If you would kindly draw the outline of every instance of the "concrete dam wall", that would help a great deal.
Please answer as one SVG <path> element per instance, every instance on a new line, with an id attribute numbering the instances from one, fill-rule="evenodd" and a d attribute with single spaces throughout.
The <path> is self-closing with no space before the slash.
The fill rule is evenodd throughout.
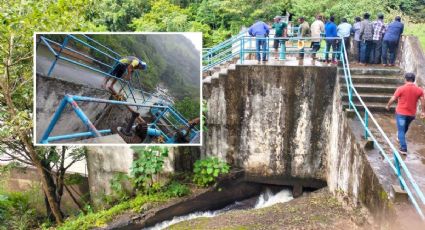
<path id="1" fill-rule="evenodd" d="M 255 182 L 307 187 L 320 187 L 320 181 L 325 182 L 331 191 L 350 205 L 357 206 L 361 203 L 366 205 L 380 219 L 387 218 L 392 212 L 388 203 L 387 194 L 374 168 L 384 167 L 382 160 L 377 160 L 380 153 L 369 154 L 365 149 L 361 126 L 357 120 L 348 118 L 342 106 L 339 80 L 336 67 L 300 66 L 253 66 L 235 65 L 237 66 L 203 84 L 204 96 L 208 106 L 207 119 L 208 130 L 205 135 L 203 150 L 203 155 L 211 155 L 221 157 L 237 167 L 244 169 L 247 179 Z"/>
<path id="2" fill-rule="evenodd" d="M 237 166 L 245 169 L 247 173 L 265 176 L 272 176 L 277 175 L 303 178 L 308 177 L 326 180 L 326 161 L 327 151 L 326 144 L 328 140 L 337 69 L 333 67 L 274 66 L 249 66 L 237 65 L 235 70 L 229 69 L 226 76 L 222 75 L 216 79 L 212 79 L 211 84 L 204 84 L 204 98 L 208 103 L 207 125 L 208 129 L 206 137 L 204 151 L 206 155 L 217 155 Z"/>

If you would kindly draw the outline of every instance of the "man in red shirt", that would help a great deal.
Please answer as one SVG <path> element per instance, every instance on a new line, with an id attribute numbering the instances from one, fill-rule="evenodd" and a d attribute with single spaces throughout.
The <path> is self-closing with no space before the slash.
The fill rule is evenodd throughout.
<path id="1" fill-rule="evenodd" d="M 398 139 L 400 146 L 399 153 L 406 155 L 407 153 L 407 146 L 405 136 L 408 130 L 409 125 L 415 118 L 417 106 L 417 102 L 421 99 L 422 110 L 421 114 L 421 118 L 425 118 L 425 103 L 424 90 L 414 84 L 415 80 L 415 75 L 412 73 L 405 73 L 405 85 L 398 87 L 396 91 L 389 101 L 386 107 L 388 111 L 392 103 L 398 100 L 396 111 L 396 118 L 398 133 Z"/>

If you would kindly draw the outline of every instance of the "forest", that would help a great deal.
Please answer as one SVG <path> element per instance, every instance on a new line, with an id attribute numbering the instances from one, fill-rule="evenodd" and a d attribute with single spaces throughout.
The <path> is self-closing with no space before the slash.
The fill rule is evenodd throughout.
<path id="1" fill-rule="evenodd" d="M 0 229 L 14 229 L 47 228 L 57 226 L 69 226 L 65 229 L 92 228 L 103 224 L 115 214 L 137 207 L 150 200 L 159 201 L 187 193 L 186 189 L 177 184 L 171 185 L 163 189 L 151 190 L 147 189 L 136 197 L 123 196 L 117 201 L 111 203 L 115 207 L 107 210 L 93 210 L 89 204 L 80 205 L 82 209 L 71 215 L 64 215 L 61 209 L 60 198 L 67 181 L 62 177 L 67 169 L 62 163 L 65 150 L 37 147 L 32 144 L 33 123 L 33 32 L 38 31 L 157 31 L 196 31 L 203 32 L 203 47 L 210 47 L 237 33 L 243 26 L 247 27 L 257 19 L 269 21 L 276 15 L 282 15 L 288 12 L 294 17 L 303 16 L 310 22 L 315 14 L 335 15 L 338 20 L 342 17 L 347 17 L 351 23 L 355 16 L 359 16 L 366 11 L 375 16 L 378 12 L 384 12 L 387 23 L 396 15 L 401 15 L 409 33 L 418 34 L 424 42 L 425 0 L 384 0 L 374 1 L 360 0 L 356 1 L 334 0 L 309 1 L 305 0 L 227 0 L 223 1 L 213 0 L 46 0 L 27 0 L 25 1 L 0 1 L 0 88 L 0 158 L 3 162 L 14 161 L 20 166 L 30 166 L 36 169 L 41 182 L 46 214 L 38 212 L 27 203 L 32 194 L 24 193 L 10 193 L 4 190 L 2 180 L 0 184 Z M 152 87 L 176 70 L 167 65 L 172 62 L 181 65 L 178 54 L 193 55 L 176 44 L 166 43 L 171 47 L 163 47 L 161 42 L 156 40 L 151 42 L 156 46 L 156 51 L 165 48 L 176 49 L 176 54 L 161 60 L 151 53 L 149 48 L 141 46 L 135 53 L 147 59 L 157 72 L 148 72 L 149 77 L 145 79 L 146 87 Z M 184 66 L 176 76 L 178 80 L 168 83 L 171 88 L 181 86 L 182 82 L 188 88 L 192 87 L 195 80 Z M 195 95 L 175 95 L 182 100 L 181 108 L 187 108 L 188 103 Z M 84 157 L 84 149 L 75 149 L 75 160 Z M 7 167 L 2 167 L 1 179 L 5 179 L 9 168 L 17 164 L 12 164 Z M 124 53 L 133 52 L 126 50 L 129 46 L 119 51 Z M 129 43 L 138 43 L 137 39 L 130 39 Z M 146 150 L 138 150 L 142 156 Z M 136 173 L 135 178 L 140 182 L 143 178 L 138 178 Z M 55 171 L 53 165 L 61 170 Z"/>

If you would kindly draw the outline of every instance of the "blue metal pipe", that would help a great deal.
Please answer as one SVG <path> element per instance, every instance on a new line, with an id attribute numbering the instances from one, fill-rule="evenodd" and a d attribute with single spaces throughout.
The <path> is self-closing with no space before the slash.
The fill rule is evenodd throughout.
<path id="1" fill-rule="evenodd" d="M 66 36 L 63 43 L 62 44 L 59 51 L 55 56 L 55 59 L 53 63 L 48 72 L 47 77 L 50 77 L 51 73 L 53 70 L 63 49 L 66 45 L 68 41 L 68 36 Z"/>
<path id="2" fill-rule="evenodd" d="M 102 136 L 101 135 L 101 134 L 95 127 L 90 120 L 85 114 L 74 100 L 72 96 L 66 95 L 65 99 L 66 98 L 68 102 L 69 103 L 70 103 L 74 111 L 88 129 L 91 133 L 92 131 L 93 136 L 98 137 Z"/>
<path id="3" fill-rule="evenodd" d="M 58 141 L 62 140 L 78 138 L 85 137 L 93 137 L 93 133 L 91 132 L 80 132 L 82 133 L 77 133 L 69 134 L 54 136 L 48 138 L 48 142 Z M 106 135 L 111 133 L 111 129 L 107 129 L 103 130 L 99 130 L 99 133 Z"/>
<path id="4" fill-rule="evenodd" d="M 61 114 L 68 102 L 66 97 L 61 100 L 61 101 L 58 108 L 55 112 L 49 124 L 42 137 L 41 142 L 41 143 L 45 144 L 48 143 L 48 138 L 49 136 L 56 124 L 61 115 Z"/>
<path id="5" fill-rule="evenodd" d="M 43 42 L 54 55 L 57 56 L 57 54 L 54 50 L 50 45 L 46 39 L 47 38 L 45 38 L 42 36 L 40 36 L 40 38 Z"/>
<path id="6" fill-rule="evenodd" d="M 71 51 L 87 58 L 95 62 L 100 64 L 111 68 L 112 66 L 96 59 L 90 56 L 89 56 L 86 54 L 80 52 L 68 47 L 64 47 L 64 49 Z M 47 42 L 48 40 L 49 42 L 57 45 L 60 46 L 61 44 L 57 42 L 46 38 Z"/>
<path id="7" fill-rule="evenodd" d="M 169 108 L 166 106 L 147 105 L 142 104 L 127 102 L 114 100 L 110 100 L 94 98 L 82 96 L 74 95 L 68 95 L 71 97 L 76 101 L 80 101 L 95 102 L 100 103 L 115 104 L 133 106 L 143 107 L 156 108 Z"/>
<path id="8" fill-rule="evenodd" d="M 72 39 L 81 43 L 95 50 L 116 61 L 120 60 L 104 52 L 93 46 L 70 34 L 68 36 L 72 38 Z"/>
<path id="9" fill-rule="evenodd" d="M 84 34 L 82 34 L 82 36 L 99 45 L 111 52 L 117 55 L 118 58 L 121 58 L 121 55 L 118 53 L 109 48 L 110 47 L 105 46 L 97 41 L 88 36 Z"/>
<path id="10" fill-rule="evenodd" d="M 150 136 L 152 136 L 156 137 L 161 136 L 161 130 L 152 128 L 148 128 L 148 132 L 146 133 Z"/>

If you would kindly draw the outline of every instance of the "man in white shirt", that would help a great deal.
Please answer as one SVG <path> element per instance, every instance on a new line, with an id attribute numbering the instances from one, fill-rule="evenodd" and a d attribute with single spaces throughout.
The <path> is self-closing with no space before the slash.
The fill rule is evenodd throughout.
<path id="1" fill-rule="evenodd" d="M 312 40 L 311 38 L 312 58 L 315 59 L 316 59 L 316 54 L 317 52 L 320 48 L 321 38 L 321 34 L 324 33 L 324 24 L 322 20 L 322 16 L 321 15 L 317 15 L 316 18 L 316 20 L 312 23 L 310 28 L 311 34 Z"/>
<path id="2" fill-rule="evenodd" d="M 350 37 L 352 26 L 351 24 L 347 23 L 347 19 L 346 18 L 342 18 L 341 20 L 341 24 L 338 25 L 337 29 L 337 33 L 338 37 L 340 37 L 344 39 L 345 46 L 347 53 L 347 55 L 349 55 L 350 47 Z M 341 45 L 343 45 L 339 42 L 338 48 L 341 49 Z"/>

